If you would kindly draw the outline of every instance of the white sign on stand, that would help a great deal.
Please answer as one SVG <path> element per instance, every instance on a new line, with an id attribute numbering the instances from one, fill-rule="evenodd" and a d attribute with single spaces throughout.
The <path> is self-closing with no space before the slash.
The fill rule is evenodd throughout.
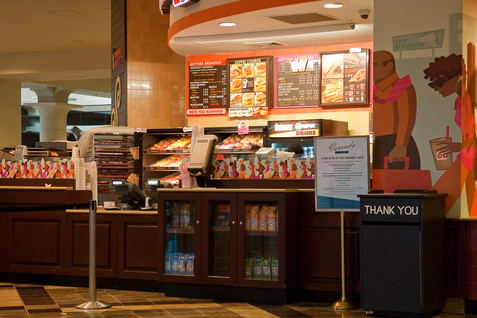
<path id="1" fill-rule="evenodd" d="M 315 211 L 360 211 L 360 203 L 358 194 L 368 193 L 369 189 L 369 136 L 338 136 L 334 137 L 315 137 L 314 141 L 315 155 Z"/>

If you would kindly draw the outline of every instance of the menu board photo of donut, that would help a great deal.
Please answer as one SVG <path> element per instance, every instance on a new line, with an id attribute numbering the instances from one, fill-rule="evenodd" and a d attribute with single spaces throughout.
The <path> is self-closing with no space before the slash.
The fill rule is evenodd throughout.
<path id="1" fill-rule="evenodd" d="M 256 57 L 233 59 L 227 59 L 229 94 L 229 106 L 228 113 L 229 117 L 239 117 L 264 116 L 268 114 L 268 110 L 270 106 L 272 66 L 272 57 Z"/>
<path id="2" fill-rule="evenodd" d="M 369 102 L 369 65 L 368 50 L 353 51 L 326 53 L 321 53 L 321 93 L 320 104 L 323 106 L 344 104 L 351 105 L 367 105 Z"/>

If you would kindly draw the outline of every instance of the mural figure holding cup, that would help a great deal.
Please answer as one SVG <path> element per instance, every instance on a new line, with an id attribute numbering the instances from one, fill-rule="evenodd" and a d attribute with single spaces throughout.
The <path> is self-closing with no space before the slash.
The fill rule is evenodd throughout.
<path id="1" fill-rule="evenodd" d="M 446 137 L 434 139 L 430 141 L 437 169 L 444 169 L 446 170 L 433 186 L 438 192 L 447 193 L 446 203 L 446 213 L 448 212 L 460 196 L 462 189 L 465 187 L 467 202 L 466 201 L 470 216 L 477 215 L 477 200 L 474 200 L 475 192 L 475 152 L 476 144 L 475 121 L 472 103 L 470 96 L 466 88 L 466 72 L 463 60 L 462 55 L 452 54 L 446 57 L 442 56 L 429 63 L 429 67 L 424 70 L 424 78 L 430 80 L 428 86 L 444 97 L 456 94 L 457 96 L 454 102 L 454 106 L 455 112 L 454 121 L 461 130 L 461 134 L 462 142 L 453 141 L 448 135 L 448 129 L 447 127 Z M 439 162 L 445 153 L 449 158 L 443 163 Z M 452 162 L 452 153 L 458 153 L 454 162 Z"/>

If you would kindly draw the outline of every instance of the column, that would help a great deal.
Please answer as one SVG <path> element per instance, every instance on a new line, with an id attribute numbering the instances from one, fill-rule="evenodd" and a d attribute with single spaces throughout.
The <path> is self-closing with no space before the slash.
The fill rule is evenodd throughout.
<path id="1" fill-rule="evenodd" d="M 0 107 L 2 116 L 0 116 L 0 148 L 9 147 L 21 144 L 21 137 L 22 133 L 21 124 L 21 82 L 0 81 Z"/>
<path id="2" fill-rule="evenodd" d="M 73 108 L 80 108 L 83 106 L 68 104 L 68 97 L 71 92 L 57 87 L 49 86 L 45 88 L 33 89 L 38 97 L 38 103 L 29 103 L 24 105 L 36 108 L 40 116 L 40 142 L 50 142 L 56 140 L 66 140 L 67 114 Z"/>

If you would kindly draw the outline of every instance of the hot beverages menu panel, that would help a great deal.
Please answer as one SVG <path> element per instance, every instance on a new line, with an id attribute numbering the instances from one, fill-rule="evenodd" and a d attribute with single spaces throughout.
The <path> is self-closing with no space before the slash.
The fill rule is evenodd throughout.
<path id="1" fill-rule="evenodd" d="M 318 53 L 315 54 L 279 56 L 275 57 L 275 108 L 308 107 L 317 107 L 319 103 L 320 76 L 319 67 L 320 62 Z"/>

